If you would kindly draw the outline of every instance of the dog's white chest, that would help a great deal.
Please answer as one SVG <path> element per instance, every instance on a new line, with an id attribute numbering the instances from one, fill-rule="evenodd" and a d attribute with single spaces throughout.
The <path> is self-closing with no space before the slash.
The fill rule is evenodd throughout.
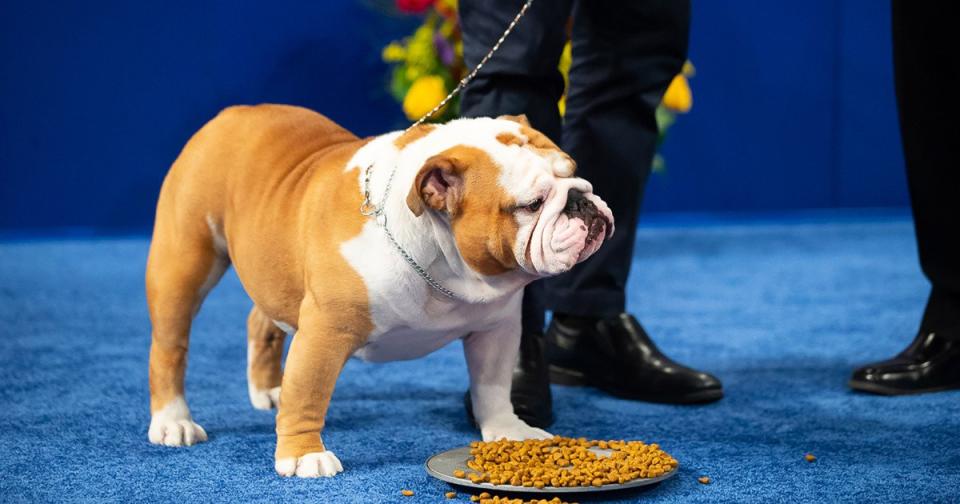
<path id="1" fill-rule="evenodd" d="M 341 246 L 343 255 L 363 280 L 369 294 L 371 317 L 374 327 L 365 345 L 355 351 L 354 356 L 367 361 L 380 362 L 420 358 L 474 331 L 484 329 L 504 317 L 519 315 L 519 296 L 506 296 L 502 299 L 488 304 L 451 303 L 433 293 L 430 288 L 387 242 L 382 229 L 371 222 L 366 225 L 361 235 Z"/>
<path id="2" fill-rule="evenodd" d="M 369 362 L 379 362 L 415 359 L 426 355 L 463 336 L 459 331 L 399 328 L 376 336 L 355 352 L 354 356 Z"/>

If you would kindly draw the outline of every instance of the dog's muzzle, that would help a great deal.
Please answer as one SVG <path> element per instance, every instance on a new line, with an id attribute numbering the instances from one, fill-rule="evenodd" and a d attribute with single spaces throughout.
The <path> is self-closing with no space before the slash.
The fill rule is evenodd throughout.
<path id="1" fill-rule="evenodd" d="M 592 193 L 592 187 L 585 180 L 572 178 L 559 181 L 563 186 L 549 198 L 531 236 L 530 261 L 535 272 L 541 276 L 552 276 L 567 271 L 596 252 L 607 238 L 613 235 L 614 227 L 613 216 L 608 206 L 599 197 Z"/>
<path id="2" fill-rule="evenodd" d="M 592 201 L 582 192 L 576 189 L 570 189 L 568 192 L 567 201 L 563 211 L 570 219 L 581 219 L 587 229 L 587 234 L 584 252 L 590 249 L 592 244 L 599 238 L 605 237 L 608 230 L 611 230 L 611 223 L 609 218 L 600 211 L 596 204 Z"/>

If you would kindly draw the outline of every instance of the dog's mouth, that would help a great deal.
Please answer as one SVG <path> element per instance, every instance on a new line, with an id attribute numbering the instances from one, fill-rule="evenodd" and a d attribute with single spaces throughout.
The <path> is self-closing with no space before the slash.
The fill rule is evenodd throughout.
<path id="1" fill-rule="evenodd" d="M 610 225 L 609 220 L 603 215 L 593 218 L 588 225 L 588 233 L 585 239 L 585 245 L 580 257 L 578 257 L 578 262 L 584 259 L 583 255 L 588 252 L 589 252 L 593 245 L 599 246 L 607 236 L 606 230 L 610 229 Z"/>
<path id="2" fill-rule="evenodd" d="M 607 218 L 601 214 L 591 218 L 589 223 L 585 224 L 587 228 L 587 234 L 584 240 L 584 244 L 582 249 L 578 255 L 576 261 L 577 263 L 582 262 L 598 250 L 608 236 L 608 232 L 611 228 L 611 224 Z"/>
<path id="3" fill-rule="evenodd" d="M 604 215 L 598 215 L 590 220 L 588 234 L 586 238 L 586 244 L 588 245 L 594 242 L 600 234 L 606 235 L 605 230 L 610 228 L 610 222 Z"/>
<path id="4" fill-rule="evenodd" d="M 578 263 L 597 250 L 612 229 L 610 218 L 601 211 L 593 201 L 578 191 L 570 191 L 567 204 L 564 212 L 570 219 L 581 219 L 586 232 L 582 251 L 578 254 L 577 261 Z"/>

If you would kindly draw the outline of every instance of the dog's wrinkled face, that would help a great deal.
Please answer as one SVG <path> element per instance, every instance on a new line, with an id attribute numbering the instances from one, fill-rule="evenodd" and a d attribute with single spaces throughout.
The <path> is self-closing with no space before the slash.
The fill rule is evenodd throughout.
<path id="1" fill-rule="evenodd" d="M 431 130 L 426 135 L 435 141 L 417 144 L 436 146 L 419 170 L 408 195 L 407 204 L 416 216 L 431 211 L 447 217 L 459 251 L 471 269 L 485 275 L 494 275 L 517 270 L 539 277 L 563 273 L 595 253 L 614 230 L 613 216 L 607 205 L 593 193 L 590 183 L 574 176 L 575 163 L 543 134 L 531 128 L 524 117 L 504 116 L 498 119 L 470 119 L 455 121 Z"/>

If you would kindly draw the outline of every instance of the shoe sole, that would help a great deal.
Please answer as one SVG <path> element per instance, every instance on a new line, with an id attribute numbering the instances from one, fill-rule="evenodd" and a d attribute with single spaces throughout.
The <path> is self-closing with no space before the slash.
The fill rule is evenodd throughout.
<path id="1" fill-rule="evenodd" d="M 960 389 L 960 384 L 920 389 L 903 389 L 885 386 L 872 383 L 854 380 L 850 380 L 847 385 L 853 390 L 887 396 L 896 396 L 915 395 L 919 394 L 941 392 Z"/>
<path id="2" fill-rule="evenodd" d="M 638 394 L 590 380 L 582 372 L 550 365 L 549 370 L 551 383 L 566 386 L 592 386 L 619 398 L 666 404 L 699 404 L 713 402 L 723 398 L 723 389 L 709 389 L 686 394 L 681 396 L 665 396 L 645 394 Z"/>

